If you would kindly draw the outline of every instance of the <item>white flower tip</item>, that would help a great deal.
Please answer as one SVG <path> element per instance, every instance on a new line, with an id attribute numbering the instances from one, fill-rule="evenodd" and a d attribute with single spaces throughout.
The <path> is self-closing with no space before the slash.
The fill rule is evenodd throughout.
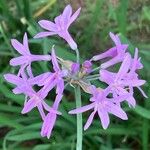
<path id="1" fill-rule="evenodd" d="M 26 113 L 24 109 L 21 111 L 21 114 L 25 114 Z"/>
<path id="2" fill-rule="evenodd" d="M 27 38 L 27 33 L 25 31 L 24 36 L 24 38 Z"/>
<path id="3" fill-rule="evenodd" d="M 36 38 L 34 39 L 39 38 L 40 38 L 37 33 L 33 38 Z"/>
<path id="4" fill-rule="evenodd" d="M 69 111 L 68 114 L 74 114 L 73 111 Z"/>
<path id="5" fill-rule="evenodd" d="M 9 74 L 6 74 L 2 76 L 5 78 L 3 79 L 8 80 L 9 76 Z"/>
<path id="6" fill-rule="evenodd" d="M 121 119 L 124 120 L 128 120 L 128 118 L 126 114 L 124 114 Z"/>
<path id="7" fill-rule="evenodd" d="M 15 66 L 14 63 L 14 61 L 12 60 L 10 60 L 9 63 L 11 66 Z"/>
<path id="8" fill-rule="evenodd" d="M 11 45 L 13 45 L 16 40 L 17 39 L 11 39 L 10 42 L 11 40 Z"/>
<path id="9" fill-rule="evenodd" d="M 84 131 L 85 131 L 89 128 L 87 126 L 84 126 Z"/>
<path id="10" fill-rule="evenodd" d="M 79 7 L 77 11 L 81 12 L 79 11 L 81 11 L 81 7 Z"/>
<path id="11" fill-rule="evenodd" d="M 78 45 L 74 42 L 70 43 L 69 44 L 72 50 L 74 50 L 78 49 L 77 46 Z"/>
<path id="12" fill-rule="evenodd" d="M 41 20 L 37 22 L 39 23 L 38 24 L 42 27 L 46 26 L 45 25 L 45 22 L 49 22 L 46 20 Z"/>
<path id="13" fill-rule="evenodd" d="M 108 127 L 109 126 L 102 126 L 105 131 Z"/>

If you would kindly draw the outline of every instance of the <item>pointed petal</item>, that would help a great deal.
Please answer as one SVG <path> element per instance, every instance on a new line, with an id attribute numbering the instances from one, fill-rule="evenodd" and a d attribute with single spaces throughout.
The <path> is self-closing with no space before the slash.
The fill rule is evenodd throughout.
<path id="1" fill-rule="evenodd" d="M 50 61 L 51 60 L 51 56 L 49 55 L 31 55 L 31 60 L 34 61 Z"/>
<path id="2" fill-rule="evenodd" d="M 11 83 L 14 84 L 19 85 L 22 81 L 23 80 L 19 77 L 13 74 L 5 74 L 4 76 L 5 80 L 6 80 Z"/>
<path id="3" fill-rule="evenodd" d="M 42 137 L 47 136 L 47 138 L 50 138 L 51 133 L 55 123 L 57 115 L 56 117 L 56 114 L 48 113 L 48 114 L 45 118 L 43 123 L 41 131 L 41 135 Z"/>
<path id="4" fill-rule="evenodd" d="M 63 19 L 65 24 L 67 24 L 72 14 L 72 9 L 71 5 L 67 5 L 64 10 L 62 14 Z"/>
<path id="5" fill-rule="evenodd" d="M 87 130 L 92 123 L 94 116 L 96 112 L 95 111 L 91 113 L 85 125 L 84 126 L 84 130 Z"/>
<path id="6" fill-rule="evenodd" d="M 96 55 L 91 59 L 95 61 L 99 60 L 110 57 L 115 57 L 117 55 L 117 51 L 116 47 L 112 47 L 114 48 L 111 48 L 105 52 L 98 55 Z"/>
<path id="7" fill-rule="evenodd" d="M 33 78 L 31 78 L 28 80 L 31 85 L 37 84 L 38 86 L 40 82 L 41 83 L 43 84 L 44 81 L 49 77 L 51 77 L 49 76 L 53 73 L 47 72 L 42 74 L 41 74 Z"/>
<path id="8" fill-rule="evenodd" d="M 81 8 L 79 8 L 71 17 L 67 26 L 69 27 L 76 19 L 79 15 L 81 10 Z"/>
<path id="9" fill-rule="evenodd" d="M 57 60 L 57 55 L 56 57 L 54 46 L 52 47 L 51 58 L 53 66 L 53 68 L 56 72 L 60 70 Z"/>
<path id="10" fill-rule="evenodd" d="M 33 108 L 37 106 L 37 104 L 35 98 L 34 97 L 32 98 L 27 102 L 26 103 L 24 106 L 24 107 L 21 113 L 23 114 L 27 113 L 33 109 Z"/>
<path id="11" fill-rule="evenodd" d="M 101 109 L 98 109 L 98 114 L 100 118 L 102 126 L 104 129 L 107 129 L 110 122 L 109 116 L 107 112 L 103 109 L 99 110 Z"/>
<path id="12" fill-rule="evenodd" d="M 20 94 L 24 92 L 19 88 L 17 87 L 12 90 L 14 94 Z"/>
<path id="13" fill-rule="evenodd" d="M 121 58 L 120 58 L 117 56 L 113 58 L 106 62 L 101 64 L 101 68 L 104 69 L 105 69 L 118 63 L 122 61 Z"/>
<path id="14" fill-rule="evenodd" d="M 112 72 L 106 70 L 100 69 L 100 80 L 107 83 L 108 84 L 109 84 L 113 83 L 115 79 L 116 73 L 112 73 Z"/>
<path id="15" fill-rule="evenodd" d="M 109 34 L 111 38 L 114 42 L 116 46 L 119 45 L 121 45 L 121 42 L 118 35 L 116 33 L 116 35 L 111 32 Z"/>
<path id="16" fill-rule="evenodd" d="M 49 123 L 49 114 L 45 117 L 41 130 L 41 136 L 44 137 L 46 136 L 48 131 L 47 131 Z"/>
<path id="17" fill-rule="evenodd" d="M 40 20 L 38 23 L 42 28 L 47 30 L 50 31 L 55 32 L 57 30 L 56 26 L 53 22 L 46 20 Z"/>
<path id="18" fill-rule="evenodd" d="M 25 33 L 23 39 L 23 43 L 25 50 L 26 54 L 30 55 L 29 46 L 28 44 L 28 40 L 27 33 Z"/>
<path id="19" fill-rule="evenodd" d="M 123 85 L 126 86 L 131 86 L 135 87 L 139 86 L 144 85 L 146 81 L 144 80 L 132 79 L 134 80 L 126 80 L 120 83 Z"/>
<path id="20" fill-rule="evenodd" d="M 45 113 L 43 108 L 42 103 L 38 103 L 37 107 L 41 116 L 44 121 L 45 118 Z"/>
<path id="21" fill-rule="evenodd" d="M 22 65 L 26 63 L 29 63 L 29 59 L 28 61 L 27 57 L 23 56 L 18 56 L 20 57 L 13 58 L 10 60 L 10 64 L 11 66 L 15 66 Z"/>
<path id="22" fill-rule="evenodd" d="M 124 120 L 127 120 L 128 118 L 126 114 L 121 107 L 120 107 L 116 105 L 111 102 L 108 101 L 107 104 L 107 111 L 112 114 Z"/>
<path id="23" fill-rule="evenodd" d="M 64 90 L 64 80 L 63 79 L 59 79 L 57 82 L 57 86 L 56 91 L 57 94 L 62 94 Z"/>
<path id="24" fill-rule="evenodd" d="M 77 44 L 76 43 L 71 36 L 67 30 L 64 34 L 63 32 L 63 36 L 60 36 L 64 39 L 65 39 L 71 48 L 72 50 L 76 50 L 77 48 Z"/>
<path id="25" fill-rule="evenodd" d="M 118 80 L 122 79 L 122 78 L 129 70 L 129 69 L 131 62 L 131 55 L 129 54 L 127 54 L 123 62 L 122 63 L 120 68 L 116 76 L 116 80 Z"/>
<path id="26" fill-rule="evenodd" d="M 91 104 L 84 106 L 83 106 L 79 108 L 77 108 L 73 110 L 69 111 L 69 114 L 75 114 L 82 113 L 94 108 L 95 104 L 96 103 L 91 103 Z"/>
<path id="27" fill-rule="evenodd" d="M 19 42 L 15 39 L 11 39 L 11 44 L 14 48 L 15 49 L 21 54 L 24 55 L 28 54 L 26 53 L 24 45 Z"/>
<path id="28" fill-rule="evenodd" d="M 57 110 L 62 99 L 63 95 L 62 94 L 58 94 L 56 97 L 52 108 L 55 110 Z"/>
<path id="29" fill-rule="evenodd" d="M 142 89 L 141 87 L 137 87 L 145 98 L 149 98 L 148 97 Z"/>
<path id="30" fill-rule="evenodd" d="M 27 72 L 30 78 L 33 78 L 34 77 L 32 72 L 31 65 L 30 63 L 27 67 Z"/>
<path id="31" fill-rule="evenodd" d="M 56 35 L 56 33 L 54 32 L 41 32 L 37 34 L 33 37 L 36 38 L 41 38 L 49 36 Z"/>
<path id="32" fill-rule="evenodd" d="M 53 128 L 55 124 L 57 115 L 55 113 L 51 119 L 51 122 L 49 126 L 48 131 L 47 138 L 49 139 L 51 135 Z"/>
<path id="33" fill-rule="evenodd" d="M 47 96 L 50 91 L 56 86 L 57 82 L 57 80 L 53 80 L 52 82 L 49 82 L 46 84 L 44 86 L 40 91 L 40 97 L 43 99 Z"/>

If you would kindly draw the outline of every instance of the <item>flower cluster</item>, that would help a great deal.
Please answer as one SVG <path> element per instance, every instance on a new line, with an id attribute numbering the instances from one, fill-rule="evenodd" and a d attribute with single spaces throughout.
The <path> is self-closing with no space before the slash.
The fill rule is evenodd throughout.
<path id="1" fill-rule="evenodd" d="M 39 21 L 39 25 L 46 30 L 37 34 L 34 38 L 40 38 L 48 36 L 58 35 L 66 41 L 69 45 L 71 49 L 77 51 L 77 62 L 62 59 L 55 54 L 55 47 L 53 46 L 51 50 L 51 54 L 45 55 L 35 55 L 30 53 L 27 34 L 25 32 L 23 39 L 23 43 L 21 43 L 15 39 L 11 39 L 11 43 L 15 50 L 16 50 L 22 55 L 10 60 L 10 65 L 15 66 L 19 66 L 20 68 L 17 75 L 11 74 L 9 73 L 4 75 L 4 78 L 9 82 L 15 85 L 15 88 L 12 90 L 14 94 L 25 94 L 25 101 L 24 106 L 22 110 L 22 114 L 30 112 L 33 108 L 37 108 L 41 116 L 43 123 L 41 130 L 41 136 L 45 137 L 50 138 L 52 130 L 56 121 L 57 116 L 62 115 L 59 109 L 59 105 L 62 99 L 64 90 L 66 86 L 70 85 L 75 88 L 78 86 L 84 90 L 82 91 L 91 95 L 90 102 L 88 105 L 69 111 L 69 114 L 76 114 L 85 112 L 89 110 L 93 110 L 88 119 L 84 127 L 85 131 L 90 126 L 96 113 L 98 113 L 103 128 L 106 129 L 110 123 L 109 114 L 112 114 L 121 119 L 126 120 L 128 119 L 126 112 L 121 108 L 121 103 L 126 101 L 129 107 L 135 107 L 136 103 L 134 96 L 134 87 L 136 87 L 140 90 L 144 97 L 147 97 L 141 87 L 145 82 L 145 81 L 139 78 L 137 71 L 143 67 L 138 56 L 138 48 L 135 49 L 134 58 L 128 51 L 128 44 L 122 44 L 120 39 L 118 35 L 111 33 L 109 34 L 115 45 L 115 46 L 109 49 L 105 52 L 101 54 L 94 56 L 90 59 L 85 61 L 80 66 L 79 59 L 79 55 L 76 43 L 71 36 L 68 30 L 70 26 L 75 20 L 78 16 L 80 12 L 81 8 L 80 8 L 72 15 L 72 9 L 70 5 L 67 5 L 62 14 L 55 18 L 54 22 L 43 20 Z M 33 61 L 46 61 L 49 63 L 51 62 L 53 66 L 53 70 L 39 75 L 34 77 L 33 71 L 31 65 Z M 56 96 L 52 106 L 49 106 L 45 100 L 49 93 L 54 87 L 56 90 Z M 106 83 L 107 87 L 104 89 L 97 87 L 93 84 L 93 80 L 98 80 L 98 81 Z M 111 72 L 110 69 L 116 64 L 120 64 L 120 68 L 118 72 Z M 104 60 L 99 67 L 93 68 L 94 62 Z M 38 90 L 35 88 L 39 86 Z"/>

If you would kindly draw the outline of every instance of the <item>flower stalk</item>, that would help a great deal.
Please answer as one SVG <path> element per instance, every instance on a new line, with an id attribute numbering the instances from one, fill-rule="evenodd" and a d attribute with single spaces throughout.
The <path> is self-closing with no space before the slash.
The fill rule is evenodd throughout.
<path id="1" fill-rule="evenodd" d="M 77 114 L 77 137 L 76 150 L 82 150 L 82 140 L 83 130 L 82 127 L 83 129 L 82 122 L 82 114 Z M 80 87 L 78 84 L 75 88 L 75 94 L 76 104 L 76 108 L 80 108 L 82 106 L 81 103 L 81 94 Z"/>

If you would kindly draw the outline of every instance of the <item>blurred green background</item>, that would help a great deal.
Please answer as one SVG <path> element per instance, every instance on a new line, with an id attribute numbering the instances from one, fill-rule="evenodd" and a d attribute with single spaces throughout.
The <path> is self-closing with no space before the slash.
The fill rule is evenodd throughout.
<path id="1" fill-rule="evenodd" d="M 69 0 L 0 0 L 0 149 L 6 150 L 75 150 L 76 138 L 76 117 L 68 115 L 67 111 L 75 107 L 74 94 L 72 91 L 66 90 L 60 109 L 64 115 L 58 118 L 51 137 L 49 140 L 45 138 L 40 138 L 40 132 L 41 122 L 37 110 L 32 111 L 26 115 L 21 115 L 21 111 L 24 101 L 24 95 L 14 95 L 11 91 L 13 86 L 5 82 L 2 75 L 9 72 L 16 73 L 16 69 L 9 66 L 9 60 L 13 57 L 18 55 L 16 51 L 10 46 L 10 39 L 15 38 L 21 41 L 24 33 L 27 32 L 30 38 L 30 48 L 33 54 L 47 54 L 50 50 L 52 45 L 55 44 L 57 48 L 57 54 L 66 59 L 74 60 L 75 56 L 61 39 L 57 37 L 46 38 L 39 40 L 31 39 L 37 32 L 42 30 L 37 26 L 37 21 L 41 19 L 48 19 L 53 20 L 55 16 L 59 15 L 67 4 L 70 3 L 75 11 L 80 5 L 82 9 L 80 16 L 75 23 L 71 26 L 70 31 L 78 45 L 82 58 L 85 59 L 91 58 L 92 55 L 99 53 L 113 46 L 108 35 L 109 31 L 119 33 L 123 43 L 128 43 L 130 51 L 133 55 L 135 46 L 139 48 L 139 54 L 142 58 L 144 69 L 139 72 L 143 79 L 147 80 L 147 82 L 143 88 L 150 98 L 150 87 L 149 83 L 150 71 L 150 0 Z M 135 90 L 135 95 L 137 102 L 137 107 L 134 109 L 124 106 L 128 114 L 129 119 L 126 121 L 121 121 L 114 117 L 111 117 L 111 124 L 107 130 L 103 130 L 98 117 L 96 117 L 92 125 L 88 130 L 84 132 L 83 143 L 83 150 L 150 150 L 150 106 L 149 99 L 144 99 L 138 90 Z M 37 63 L 33 64 L 33 72 L 36 74 L 49 70 L 49 66 L 45 63 Z M 82 104 L 88 104 L 89 95 L 82 94 Z M 52 93 L 48 100 L 48 101 L 52 101 L 54 97 Z M 88 114 L 83 114 L 84 122 L 86 121 Z"/>

